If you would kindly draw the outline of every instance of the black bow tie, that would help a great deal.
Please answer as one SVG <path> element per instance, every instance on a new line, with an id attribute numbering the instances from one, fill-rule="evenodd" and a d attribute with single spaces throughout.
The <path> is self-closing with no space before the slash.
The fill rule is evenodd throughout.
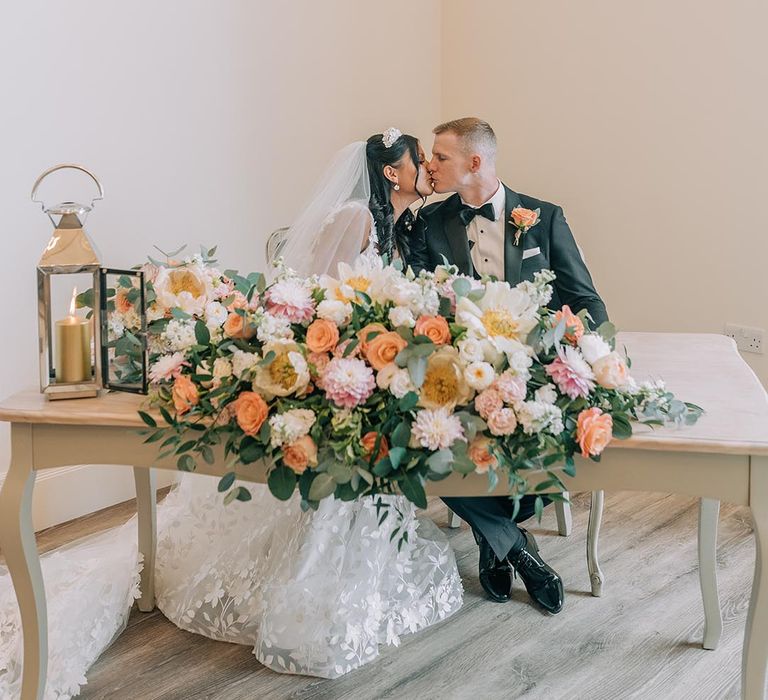
<path id="1" fill-rule="evenodd" d="M 495 221 L 495 214 L 493 206 L 491 202 L 488 202 L 479 208 L 475 208 L 465 204 L 459 211 L 459 217 L 465 226 L 469 225 L 475 216 L 479 215 L 491 221 Z"/>

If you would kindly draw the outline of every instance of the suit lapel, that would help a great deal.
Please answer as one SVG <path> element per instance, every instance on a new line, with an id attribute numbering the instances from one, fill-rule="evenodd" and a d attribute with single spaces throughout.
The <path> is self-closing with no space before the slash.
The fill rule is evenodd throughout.
<path id="1" fill-rule="evenodd" d="M 444 231 L 451 253 L 451 262 L 457 266 L 462 274 L 473 276 L 474 270 L 471 258 L 466 226 L 462 222 L 458 215 L 460 200 L 459 195 L 453 195 L 450 202 L 446 204 L 446 211 L 444 217 Z"/>
<path id="2" fill-rule="evenodd" d="M 506 199 L 504 215 L 505 216 L 504 259 L 505 279 L 510 285 L 514 286 L 520 282 L 522 277 L 521 273 L 523 250 L 522 239 L 519 245 L 514 245 L 514 241 L 516 230 L 514 226 L 510 223 L 510 214 L 513 208 L 521 205 L 521 201 L 518 194 L 509 189 L 504 184 L 506 195 Z"/>

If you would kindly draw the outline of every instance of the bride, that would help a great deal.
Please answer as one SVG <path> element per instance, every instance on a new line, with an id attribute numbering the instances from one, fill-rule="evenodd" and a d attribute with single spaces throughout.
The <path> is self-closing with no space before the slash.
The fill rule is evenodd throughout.
<path id="1" fill-rule="evenodd" d="M 264 486 L 249 484 L 253 500 L 225 505 L 212 477 L 183 474 L 159 508 L 155 587 L 158 608 L 180 628 L 219 640 L 249 645 L 260 662 L 276 671 L 334 678 L 376 658 L 380 644 L 398 644 L 401 635 L 418 631 L 453 614 L 462 604 L 462 589 L 453 553 L 444 537 L 431 521 L 417 519 L 414 506 L 402 496 L 385 496 L 390 514 L 381 525 L 373 499 L 346 502 L 325 498 L 316 511 L 301 511 L 298 494 L 285 503 L 274 498 Z M 282 252 L 283 262 L 301 274 L 334 274 L 338 263 L 377 265 L 405 255 L 413 217 L 408 206 L 432 193 L 422 150 L 416 138 L 392 129 L 342 149 L 331 162 L 313 197 L 288 232 Z M 45 555 L 42 565 L 49 610 L 49 670 L 46 697 L 71 697 L 84 683 L 87 669 L 125 626 L 133 599 L 138 597 L 139 562 L 135 518 L 122 526 Z M 22 639 L 16 603 L 8 574 L 0 568 L 0 698 L 20 693 Z"/>

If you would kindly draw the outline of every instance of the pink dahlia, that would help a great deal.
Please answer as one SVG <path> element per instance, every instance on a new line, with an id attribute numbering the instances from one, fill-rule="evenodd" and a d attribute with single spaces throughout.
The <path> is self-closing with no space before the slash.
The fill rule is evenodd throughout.
<path id="1" fill-rule="evenodd" d="M 447 408 L 442 407 L 435 409 L 423 409 L 418 412 L 412 425 L 412 434 L 419 445 L 430 450 L 447 449 L 457 440 L 466 441 L 462 425 L 460 419 Z"/>
<path id="2" fill-rule="evenodd" d="M 372 369 L 362 360 L 354 358 L 334 358 L 328 364 L 322 376 L 322 387 L 327 397 L 339 407 L 353 408 L 364 402 L 372 393 L 376 385 Z"/>
<path id="3" fill-rule="evenodd" d="M 545 368 L 547 373 L 554 381 L 561 392 L 573 399 L 580 397 L 587 397 L 595 385 L 594 380 L 595 378 L 592 369 L 577 349 L 570 346 L 561 347 L 558 351 L 558 357 L 549 365 Z"/>
<path id="4" fill-rule="evenodd" d="M 315 305 L 308 287 L 301 280 L 287 279 L 276 283 L 268 289 L 265 295 L 267 310 L 273 314 L 285 317 L 292 323 L 307 323 L 314 317 Z"/>

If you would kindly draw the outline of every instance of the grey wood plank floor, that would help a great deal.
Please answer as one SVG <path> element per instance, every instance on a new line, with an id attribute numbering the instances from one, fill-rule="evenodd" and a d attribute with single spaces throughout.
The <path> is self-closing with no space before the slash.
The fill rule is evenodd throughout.
<path id="1" fill-rule="evenodd" d="M 502 605 L 486 600 L 477 580 L 477 549 L 468 529 L 445 530 L 454 547 L 465 588 L 464 607 L 450 619 L 417 635 L 404 637 L 400 648 L 383 648 L 378 660 L 341 678 L 330 680 L 277 674 L 261 666 L 246 647 L 216 642 L 177 629 L 159 613 L 132 612 L 127 629 L 93 666 L 80 697 L 91 699 L 247 700 L 266 698 L 362 700 L 367 698 L 472 699 L 512 698 L 543 699 L 689 698 L 699 700 L 738 697 L 741 648 L 754 563 L 754 542 L 748 509 L 722 505 L 718 546 L 718 572 L 725 631 L 717 651 L 702 650 L 703 615 L 699 590 L 696 546 L 697 500 L 661 494 L 619 492 L 607 495 L 600 548 L 601 562 L 607 581 L 602 599 L 591 597 L 585 559 L 588 495 L 574 497 L 574 532 L 568 539 L 556 535 L 554 513 L 549 507 L 541 524 L 532 525 L 546 560 L 564 577 L 567 601 L 561 614 L 552 617 L 533 608 L 519 580 L 512 601 Z M 40 533 L 38 543 L 43 552 L 81 535 L 119 523 L 132 512 L 130 502 Z M 446 509 L 439 500 L 430 503 L 429 513 L 440 526 L 447 525 Z"/>

